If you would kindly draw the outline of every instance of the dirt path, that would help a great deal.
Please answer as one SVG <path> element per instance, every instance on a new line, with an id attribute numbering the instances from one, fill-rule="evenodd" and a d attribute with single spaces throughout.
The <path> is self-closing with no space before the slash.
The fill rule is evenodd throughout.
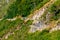
<path id="1" fill-rule="evenodd" d="M 30 20 L 31 19 L 33 20 L 37 19 L 38 21 L 39 17 L 41 17 L 41 15 L 43 15 L 44 12 L 48 7 L 56 1 L 52 0 L 44 5 L 44 6 L 37 11 L 37 12 L 34 12 L 34 15 L 26 19 L 27 22 L 27 19 Z M 10 31 L 4 37 L 6 37 L 6 40 L 10 34 L 15 34 L 13 32 L 11 33 Z M 7 19 L 7 20 L 13 21 L 16 20 L 16 18 L 13 18 L 13 19 Z M 42 22 L 41 23 L 39 23 L 39 26 L 42 26 L 42 25 L 44 26 Z M 38 26 L 34 25 L 33 29 L 35 26 L 38 27 Z M 38 23 L 36 22 L 36 23 Z M 41 23 L 42 23 L 42 24 Z M 37 24 L 38 25 L 38 24 Z M 40 24 L 41 24 L 41 25 Z M 35 30 L 34 30 L 35 31 Z"/>
<path id="2" fill-rule="evenodd" d="M 31 32 L 35 32 L 37 30 L 42 30 L 46 28 L 48 26 L 44 24 L 43 21 L 38 21 L 39 19 L 44 13 L 47 9 L 49 6 L 50 8 L 50 4 L 51 5 L 57 0 L 51 0 L 51 1 L 47 3 L 41 8 L 36 12 L 34 14 L 31 18 L 30 16 L 30 19 L 34 20 L 32 25 L 31 26 L 30 32 L 31 30 Z M 53 23 L 55 24 L 54 21 Z M 29 21 L 29 18 L 28 19 Z M 26 19 L 26 21 L 27 21 L 27 20 Z M 53 26 L 54 26 L 54 25 L 53 24 Z"/>
<path id="3" fill-rule="evenodd" d="M 52 0 L 48 2 L 42 7 L 38 10 L 36 10 L 33 14 L 29 15 L 27 19 L 26 18 L 25 22 L 29 20 L 32 20 L 39 19 L 39 16 L 40 18 L 42 14 L 43 15 L 47 8 L 55 2 L 57 0 Z"/>
<path id="4" fill-rule="evenodd" d="M 14 35 L 15 34 L 14 31 L 17 31 L 21 29 L 19 28 L 23 27 L 19 25 L 15 28 L 10 29 L 5 35 L 4 33 L 3 38 L 2 36 L 1 40 L 5 39 L 9 39 L 7 38 L 11 35 Z"/>
<path id="5" fill-rule="evenodd" d="M 56 23 L 54 23 L 55 24 L 54 27 L 52 26 L 50 30 L 50 33 L 54 31 L 60 30 L 60 23 L 59 23 L 60 22 L 60 19 L 57 20 Z M 53 28 L 52 28 L 53 27 Z"/>
<path id="6" fill-rule="evenodd" d="M 14 21 L 18 18 L 22 19 L 23 21 L 23 17 L 19 16 L 17 17 L 15 17 L 11 19 L 5 19 L 9 21 Z M 4 19 L 2 18 L 1 18 L 0 21 Z"/>
<path id="7" fill-rule="evenodd" d="M 52 0 L 50 1 L 43 6 L 43 7 L 38 10 L 37 10 L 32 14 L 29 16 L 28 17 L 25 21 L 30 20 L 40 19 L 38 18 L 42 16 L 40 15 L 43 15 L 44 11 L 52 4 L 56 1 L 54 0 Z M 7 19 L 5 20 L 12 21 L 13 21 L 17 19 L 18 18 L 14 18 L 12 19 Z M 0 19 L 0 21 L 2 20 L 4 19 Z"/>

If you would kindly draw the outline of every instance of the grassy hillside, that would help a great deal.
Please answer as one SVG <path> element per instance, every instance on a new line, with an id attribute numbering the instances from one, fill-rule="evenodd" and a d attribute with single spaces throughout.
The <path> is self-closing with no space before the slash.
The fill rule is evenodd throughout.
<path id="1" fill-rule="evenodd" d="M 17 20 L 11 22 L 12 21 L 2 20 L 2 21 L 0 21 L 0 37 L 2 37 L 4 34 L 8 33 L 10 30 L 13 31 L 19 25 L 21 25 L 24 22 L 21 19 L 17 19 Z M 12 30 L 11 29 L 12 29 Z"/>
<path id="2" fill-rule="evenodd" d="M 5 40 L 60 40 L 60 30 L 52 32 L 51 34 L 48 29 L 47 31 L 46 29 L 41 32 L 39 31 L 37 31 L 33 33 L 29 33 L 30 28 L 30 24 L 31 25 L 33 21 L 31 20 L 26 21 L 28 22 L 23 22 L 25 21 L 19 18 L 17 18 L 17 19 L 13 21 L 9 21 L 5 19 L 0 21 L 0 39 Z M 12 4 L 10 5 L 5 16 L 5 18 L 11 18 L 21 15 L 19 16 L 26 17 L 32 13 L 33 11 L 38 9 L 43 6 L 43 5 L 49 1 L 50 0 L 17 0 Z M 58 0 L 48 8 L 48 12 L 50 12 L 50 14 L 54 15 L 52 16 L 51 19 L 56 20 L 60 19 L 60 0 Z M 43 15 L 46 16 L 46 15 L 47 14 Z"/>
<path id="3" fill-rule="evenodd" d="M 0 0 L 0 18 L 1 18 L 5 17 L 7 10 L 8 9 L 10 4 L 11 4 L 16 0 L 11 1 L 13 0 Z"/>
<path id="4" fill-rule="evenodd" d="M 60 40 L 60 29 L 59 31 L 55 31 L 51 33 L 48 32 L 48 30 L 45 30 L 41 32 L 38 31 L 34 33 L 28 33 L 29 28 L 26 26 L 24 26 L 21 28 L 22 29 L 14 32 L 15 34 L 10 35 L 8 39 L 2 39 L 5 40 Z"/>
<path id="5" fill-rule="evenodd" d="M 60 38 L 60 29 L 59 31 L 55 31 L 51 33 L 49 33 L 49 30 L 43 30 L 42 32 L 38 31 L 37 31 L 34 33 L 29 33 L 29 32 L 30 27 L 28 26 L 32 24 L 32 21 L 28 21 L 27 23 L 23 23 L 24 21 L 20 19 L 18 19 L 16 20 L 11 22 L 9 21 L 4 20 L 1 22 L 2 24 L 0 24 L 1 25 L 0 28 L 1 28 L 0 31 L 0 37 L 2 37 L 2 39 L 2 40 L 59 40 Z M 13 33 L 14 31 L 14 34 L 10 34 L 7 39 L 6 38 L 3 38 L 4 35 L 6 35 L 5 37 L 8 35 L 5 34 L 8 34 L 8 32 Z M 17 27 L 19 27 L 18 31 L 17 29 L 16 31 Z M 7 23 L 8 21 L 8 25 Z M 3 22 L 4 23 L 2 23 L 2 22 Z"/>
<path id="6" fill-rule="evenodd" d="M 19 15 L 23 17 L 25 17 L 32 13 L 34 10 L 38 9 L 43 6 L 43 5 L 49 1 L 50 0 L 15 0 L 17 1 L 10 5 L 10 6 L 7 11 L 7 13 L 6 17 L 8 18 L 12 18 Z"/>
<path id="7" fill-rule="evenodd" d="M 56 20 L 60 19 L 60 0 L 57 0 L 49 9 L 49 13 L 50 11 L 52 15 L 53 13 L 53 15 L 52 19 Z"/>

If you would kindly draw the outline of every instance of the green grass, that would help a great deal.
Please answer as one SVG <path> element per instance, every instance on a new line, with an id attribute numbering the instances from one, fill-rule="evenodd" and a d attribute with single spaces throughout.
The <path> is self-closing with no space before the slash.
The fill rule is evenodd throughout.
<path id="1" fill-rule="evenodd" d="M 38 31 L 37 31 L 34 33 L 28 33 L 30 28 L 29 24 L 30 25 L 31 25 L 33 21 L 32 20 L 28 20 L 25 24 L 24 22 L 25 21 L 18 18 L 16 19 L 18 20 L 12 21 L 8 21 L 5 19 L 1 21 L 0 22 L 0 38 L 1 38 L 6 34 L 9 32 L 10 32 L 11 29 L 11 32 L 14 32 L 14 34 L 12 34 L 6 39 L 3 38 L 2 40 L 60 40 L 60 30 L 52 32 L 53 33 L 49 33 L 49 30 L 43 30 L 42 32 Z M 10 7 L 7 11 L 7 17 L 10 18 L 15 17 L 17 14 L 17 16 L 20 15 L 24 17 L 24 16 L 28 16 L 32 10 L 33 13 L 33 10 L 39 9 L 41 7 L 49 0 L 44 0 L 42 3 L 42 0 L 41 1 L 39 0 L 30 0 L 32 1 L 29 0 L 16 0 L 16 2 L 14 2 L 14 3 L 10 5 Z M 59 19 L 60 15 L 59 9 L 60 11 L 60 7 L 59 4 L 60 6 L 60 1 L 58 0 L 56 0 L 58 1 L 54 3 L 49 9 L 50 12 L 56 15 L 53 16 L 52 19 Z M 54 10 L 58 10 L 59 13 L 56 14 L 57 13 L 53 13 L 56 11 Z M 19 30 L 16 30 L 16 29 L 19 25 Z M 36 4 L 34 7 L 33 3 L 37 3 Z M 45 17 L 46 14 L 42 15 Z M 40 1 L 40 2 L 39 3 L 39 1 Z M 32 5 L 31 3 L 32 2 Z M 58 8 L 55 8 L 56 7 Z M 56 17 L 58 18 L 55 18 Z"/>
<path id="2" fill-rule="evenodd" d="M 15 31 L 15 34 L 14 35 L 10 35 L 8 39 L 6 39 L 6 40 L 60 40 L 60 30 L 57 31 L 54 31 L 55 32 L 49 33 L 48 31 L 45 30 L 44 31 L 40 32 L 38 31 L 34 33 L 28 33 L 29 28 L 27 26 L 23 26 L 21 29 L 21 30 Z M 5 40 L 5 39 L 4 40 Z"/>
<path id="3" fill-rule="evenodd" d="M 13 31 L 17 26 L 22 24 L 24 22 L 20 19 L 17 19 L 17 20 L 10 22 L 12 21 L 2 20 L 0 23 L 0 37 L 1 37 L 5 34 L 10 31 L 10 30 Z M 11 29 L 12 29 L 13 30 L 11 30 Z"/>
<path id="4" fill-rule="evenodd" d="M 43 5 L 49 1 L 51 0 L 15 0 L 17 1 L 10 5 L 10 6 L 7 11 L 7 13 L 6 17 L 8 18 L 12 18 L 19 15 L 23 17 L 25 17 L 32 13 L 33 11 L 38 9 L 43 6 Z"/>
<path id="5" fill-rule="evenodd" d="M 60 0 L 58 0 L 48 9 L 49 11 L 49 13 L 50 11 L 53 15 L 52 19 L 57 20 L 60 18 Z"/>

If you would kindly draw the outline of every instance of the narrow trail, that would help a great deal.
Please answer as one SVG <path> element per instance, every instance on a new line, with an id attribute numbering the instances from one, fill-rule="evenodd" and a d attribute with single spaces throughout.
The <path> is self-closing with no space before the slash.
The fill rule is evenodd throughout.
<path id="1" fill-rule="evenodd" d="M 41 31 L 46 28 L 50 26 L 52 24 L 48 25 L 44 25 L 46 24 L 42 21 L 38 21 L 39 19 L 49 7 L 57 0 L 52 0 L 47 3 L 41 8 L 36 12 L 35 11 L 34 15 L 27 19 L 26 21 L 30 19 L 30 20 L 34 20 L 32 25 L 30 25 L 31 29 L 30 28 L 30 32 L 35 32 L 37 30 L 41 30 Z M 53 26 L 56 24 L 53 22 L 55 24 Z"/>
<path id="2" fill-rule="evenodd" d="M 21 29 L 19 28 L 23 27 L 19 25 L 15 28 L 9 29 L 9 31 L 5 34 L 3 36 L 1 39 L 1 40 L 5 39 L 9 39 L 8 38 L 10 35 L 14 35 L 15 34 L 14 31 L 17 31 Z"/>
<path id="3" fill-rule="evenodd" d="M 18 18 L 22 19 L 23 21 L 23 17 L 19 16 L 18 16 L 16 17 L 15 17 L 11 19 L 5 19 L 8 21 L 14 21 Z M 0 21 L 4 19 L 2 18 L 1 18 Z"/>
<path id="4" fill-rule="evenodd" d="M 49 28 L 51 28 L 50 31 L 50 33 L 54 31 L 60 30 L 60 23 L 57 22 L 60 22 L 60 19 L 59 19 L 54 23 L 55 25 Z M 54 28 L 52 28 L 52 27 L 53 27 Z"/>
<path id="5" fill-rule="evenodd" d="M 12 19 L 7 19 L 5 20 L 12 21 L 13 21 L 17 19 L 18 18 L 14 18 Z M 1 21 L 4 19 L 2 18 L 0 20 Z"/>
<path id="6" fill-rule="evenodd" d="M 34 12 L 33 16 L 28 17 L 25 21 L 28 21 L 28 20 L 36 20 L 37 19 L 38 21 L 39 17 L 41 17 L 41 15 L 43 15 L 46 9 L 47 10 L 47 8 L 55 2 L 55 0 L 52 0 L 45 4 L 43 7 L 36 11 L 36 12 Z M 47 26 L 44 23 L 35 21 L 35 24 L 34 25 L 30 25 L 31 27 L 33 27 L 34 30 L 32 31 L 34 32 L 37 31 L 35 29 L 37 28 L 37 30 L 40 30 L 39 27 L 41 27 L 42 26 L 42 28 L 44 28 L 44 26 Z M 11 33 L 10 31 L 1 38 L 5 38 L 6 37 L 6 40 L 10 34 L 14 34 L 14 32 Z M 17 18 L 13 18 L 13 19 L 5 19 L 9 21 L 13 21 L 16 20 Z M 37 25 L 35 25 L 37 23 Z M 36 26 L 36 28 L 34 28 Z M 2 19 L 1 19 L 2 20 Z M 34 26 L 34 27 L 33 26 Z M 37 27 L 38 27 L 38 28 Z M 41 30 L 42 30 L 42 29 Z"/>
<path id="7" fill-rule="evenodd" d="M 2 20 L 1 18 L 0 21 Z"/>
<path id="8" fill-rule="evenodd" d="M 25 22 L 29 20 L 31 20 L 40 19 L 38 18 L 42 16 L 41 15 L 45 14 L 44 13 L 50 5 L 51 5 L 57 0 L 51 0 L 48 2 L 42 7 L 38 10 L 36 10 L 33 14 L 29 15 L 27 19 L 26 18 Z"/>
<path id="9" fill-rule="evenodd" d="M 52 0 L 48 2 L 42 7 L 38 10 L 36 10 L 33 14 L 29 15 L 25 21 L 32 20 L 39 19 L 39 16 L 40 18 L 42 14 L 43 16 L 43 14 L 49 6 L 55 2 L 57 0 Z M 7 19 L 5 20 L 12 21 L 13 21 L 17 19 L 16 17 L 12 19 Z M 1 17 L 0 21 L 3 20 Z M 23 18 L 21 17 L 20 17 L 21 19 Z"/>

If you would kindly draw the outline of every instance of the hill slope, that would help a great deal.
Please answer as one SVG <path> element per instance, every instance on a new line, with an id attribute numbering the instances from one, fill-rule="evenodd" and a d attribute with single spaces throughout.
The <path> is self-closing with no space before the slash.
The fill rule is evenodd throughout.
<path id="1" fill-rule="evenodd" d="M 6 5 L 7 9 L 6 8 L 4 12 L 3 10 L 3 14 L 6 10 L 6 15 L 5 13 L 4 17 L 0 17 L 4 19 L 0 20 L 0 39 L 3 40 L 60 40 L 60 0 L 57 0 L 54 2 L 54 0 L 52 0 L 54 3 L 52 4 L 51 6 L 49 2 L 52 1 L 50 0 L 15 0 L 17 1 L 13 0 L 11 1 L 13 1 L 10 5 L 10 2 L 8 6 L 8 4 Z M 43 9 L 42 11 L 41 10 L 42 8 L 47 3 L 49 3 L 50 7 L 49 5 L 48 7 L 43 13 Z M 40 15 L 39 16 L 38 18 L 38 15 L 36 17 L 37 17 L 36 19 L 32 20 L 31 19 L 35 17 L 35 16 L 34 15 L 39 14 L 38 13 L 40 14 L 40 12 L 39 11 L 41 11 L 42 13 L 44 14 Z M 25 22 L 25 18 L 29 18 L 30 17 L 32 18 L 30 19 Z M 32 16 L 28 16 L 31 15 L 32 13 L 33 15 Z M 35 13 L 36 12 L 37 13 L 36 14 L 33 13 Z M 0 15 L 4 15 L 2 14 L 0 14 Z M 46 25 L 46 29 L 45 26 L 44 25 Z M 31 31 L 29 30 L 32 29 Z M 42 31 L 40 30 L 43 29 Z M 3 5 L 2 7 L 4 7 Z M 37 12 L 36 11 L 37 10 L 38 10 Z M 0 13 L 2 13 L 1 11 Z"/>

